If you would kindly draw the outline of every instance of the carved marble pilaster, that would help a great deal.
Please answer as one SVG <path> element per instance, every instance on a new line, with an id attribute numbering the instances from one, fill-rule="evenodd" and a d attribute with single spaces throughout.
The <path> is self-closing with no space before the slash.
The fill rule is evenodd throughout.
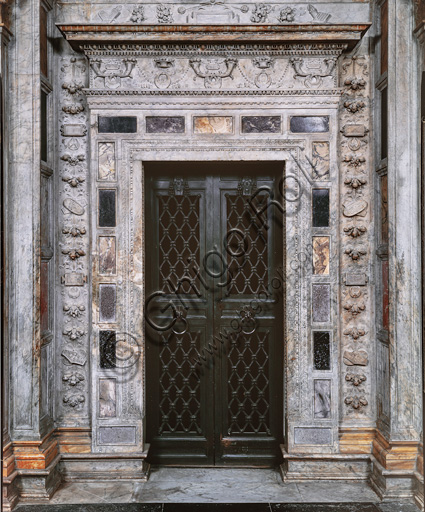
<path id="1" fill-rule="evenodd" d="M 369 134 L 371 119 L 370 92 L 371 83 L 369 60 L 367 56 L 355 54 L 346 56 L 341 62 L 341 81 L 344 86 L 344 92 L 341 100 L 340 113 L 339 163 L 341 176 L 340 187 L 340 212 L 341 332 L 341 377 L 340 385 L 341 417 L 343 428 L 350 426 L 362 427 L 371 426 L 374 418 L 374 335 L 372 303 L 373 293 L 371 274 L 373 255 L 373 235 L 372 196 L 373 192 L 372 157 Z"/>
<path id="2" fill-rule="evenodd" d="M 58 271 L 57 330 L 58 334 L 57 351 L 57 403 L 58 419 L 62 426 L 88 425 L 89 421 L 89 334 L 90 330 L 89 279 L 90 268 L 89 257 L 89 218 L 91 206 L 88 191 L 90 180 L 88 172 L 88 146 L 87 107 L 82 89 L 86 84 L 88 64 L 84 58 L 71 53 L 61 57 L 58 64 L 59 71 L 57 84 L 59 105 L 58 130 L 58 155 L 59 159 L 57 232 L 58 236 Z"/>

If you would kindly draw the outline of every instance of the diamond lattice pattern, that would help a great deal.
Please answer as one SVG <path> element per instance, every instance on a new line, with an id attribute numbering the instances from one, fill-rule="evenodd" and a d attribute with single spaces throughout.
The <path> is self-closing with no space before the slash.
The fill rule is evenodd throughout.
<path id="1" fill-rule="evenodd" d="M 180 336 L 172 334 L 168 336 L 162 336 L 162 345 L 160 349 L 160 402 L 159 406 L 160 422 L 159 434 L 170 433 L 202 433 L 200 422 L 200 380 L 196 365 L 192 361 L 198 357 L 200 346 L 200 333 L 192 333 L 188 332 Z"/>
<path id="2" fill-rule="evenodd" d="M 271 435 L 269 427 L 269 411 L 270 407 L 269 398 L 269 331 L 265 332 L 256 332 L 251 335 L 242 335 L 232 343 L 228 355 L 228 369 L 229 373 L 228 384 L 228 420 L 229 424 L 228 435 L 234 434 L 261 433 Z"/>
<path id="3" fill-rule="evenodd" d="M 246 197 L 240 194 L 236 195 L 227 194 L 227 227 L 228 237 L 227 241 L 229 249 L 228 260 L 228 265 L 232 279 L 228 287 L 227 293 L 232 295 L 243 294 L 257 294 L 267 288 L 268 269 L 267 229 L 263 222 L 267 212 L 263 212 L 261 218 L 256 216 Z M 261 210 L 261 203 L 265 199 L 258 194 L 253 201 L 253 205 L 257 210 Z M 241 231 L 245 235 L 242 241 Z"/>
<path id="4" fill-rule="evenodd" d="M 189 283 L 190 269 L 195 262 L 199 269 L 200 255 L 200 238 L 199 213 L 200 195 L 163 195 L 159 196 L 159 261 L 160 285 L 165 293 L 174 293 L 179 282 L 183 280 L 179 291 L 185 293 L 196 293 Z M 196 280 L 192 278 L 192 282 L 196 285 Z"/>

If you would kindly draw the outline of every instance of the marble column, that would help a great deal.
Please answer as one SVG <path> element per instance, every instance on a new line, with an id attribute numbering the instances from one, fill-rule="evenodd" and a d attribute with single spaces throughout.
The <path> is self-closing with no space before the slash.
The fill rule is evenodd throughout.
<path id="1" fill-rule="evenodd" d="M 389 325 L 389 433 L 378 433 L 373 444 L 373 468 L 372 483 L 380 496 L 387 498 L 413 496 L 413 476 L 416 465 L 421 424 L 421 319 L 420 274 L 421 270 L 420 243 L 420 184 L 418 153 L 419 115 L 417 81 L 417 65 L 418 59 L 413 37 L 414 24 L 413 3 L 408 0 L 392 0 L 388 6 L 388 181 L 390 318 Z"/>
<path id="2" fill-rule="evenodd" d="M 41 428 L 40 413 L 41 382 L 40 283 L 40 47 L 40 4 L 38 0 L 25 1 L 21 0 L 11 6 L 11 29 L 14 35 L 10 40 L 8 56 L 9 64 L 9 83 L 7 91 L 10 115 L 8 121 L 9 142 L 6 149 L 8 157 L 7 182 L 8 211 L 7 216 L 8 254 L 8 328 L 10 369 L 10 434 L 19 482 L 21 498 L 30 497 L 48 500 L 60 482 L 56 463 L 60 460 L 57 445 L 51 428 Z"/>

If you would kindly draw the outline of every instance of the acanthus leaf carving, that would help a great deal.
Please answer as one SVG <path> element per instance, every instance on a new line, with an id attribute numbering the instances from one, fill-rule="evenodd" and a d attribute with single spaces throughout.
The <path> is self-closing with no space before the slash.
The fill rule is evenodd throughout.
<path id="1" fill-rule="evenodd" d="M 344 335 L 349 336 L 354 340 L 356 340 L 356 341 L 361 337 L 365 336 L 366 332 L 363 328 L 351 327 L 353 328 L 345 329 L 344 331 Z"/>

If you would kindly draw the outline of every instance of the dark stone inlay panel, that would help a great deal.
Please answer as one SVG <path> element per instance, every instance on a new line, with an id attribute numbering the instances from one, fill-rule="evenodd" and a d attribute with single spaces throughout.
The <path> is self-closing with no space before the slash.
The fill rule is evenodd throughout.
<path id="1" fill-rule="evenodd" d="M 312 189 L 312 221 L 313 227 L 329 227 L 329 189 Z"/>
<path id="2" fill-rule="evenodd" d="M 330 322 L 330 284 L 312 284 L 312 316 L 313 322 L 317 323 Z"/>
<path id="3" fill-rule="evenodd" d="M 98 133 L 137 133 L 137 117 L 133 116 L 120 116 L 108 117 L 98 116 Z"/>
<path id="4" fill-rule="evenodd" d="M 330 370 L 330 332 L 316 331 L 313 334 L 313 343 L 314 365 L 314 369 L 321 371 L 326 370 Z"/>
<path id="5" fill-rule="evenodd" d="M 320 133 L 329 132 L 329 116 L 292 116 L 290 119 L 290 131 L 293 133 Z"/>
<path id="6" fill-rule="evenodd" d="M 99 190 L 98 215 L 98 221 L 99 227 L 116 227 L 116 190 Z"/>
<path id="7" fill-rule="evenodd" d="M 105 369 L 110 369 L 116 367 L 116 332 L 113 330 L 100 330 L 99 333 L 99 340 L 100 362 L 100 368 Z"/>
<path id="8" fill-rule="evenodd" d="M 111 323 L 116 321 L 116 284 L 99 284 L 99 322 L 107 322 Z"/>
<path id="9" fill-rule="evenodd" d="M 146 119 L 146 133 L 185 133 L 185 118 L 181 116 L 170 117 L 166 116 L 147 116 Z"/>
<path id="10" fill-rule="evenodd" d="M 282 121 L 280 116 L 242 116 L 242 133 L 281 133 L 281 125 Z"/>

